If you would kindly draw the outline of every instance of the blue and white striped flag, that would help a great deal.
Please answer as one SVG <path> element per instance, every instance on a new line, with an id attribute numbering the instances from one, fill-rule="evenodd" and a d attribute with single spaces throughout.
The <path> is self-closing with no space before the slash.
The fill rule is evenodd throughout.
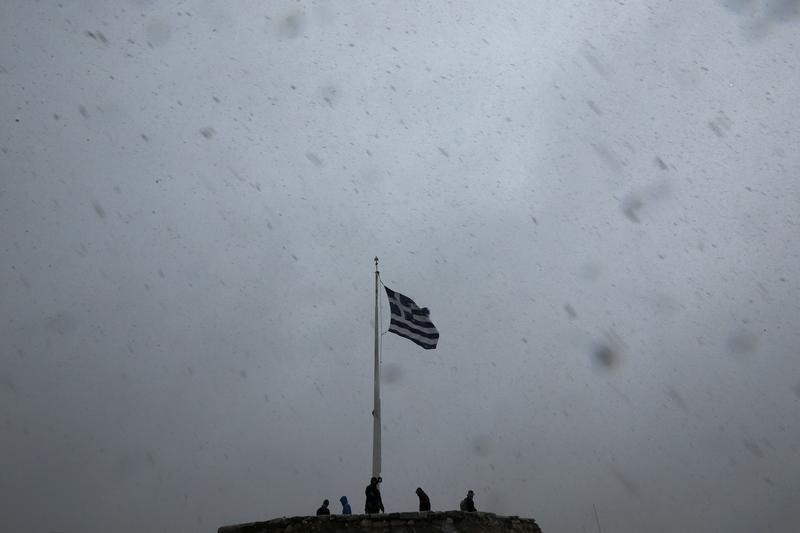
<path id="1" fill-rule="evenodd" d="M 439 334 L 436 328 L 429 318 L 429 310 L 425 308 L 419 308 L 413 300 L 384 286 L 388 297 L 391 311 L 391 318 L 389 331 L 406 338 L 426 349 L 435 349 L 437 345 Z"/>

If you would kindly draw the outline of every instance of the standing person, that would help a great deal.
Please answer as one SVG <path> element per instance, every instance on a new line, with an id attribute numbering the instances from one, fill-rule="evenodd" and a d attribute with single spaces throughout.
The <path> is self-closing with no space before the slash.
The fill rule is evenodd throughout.
<path id="1" fill-rule="evenodd" d="M 328 509 L 329 501 L 325 498 L 321 507 L 317 509 L 316 514 L 318 516 L 330 515 L 330 510 Z"/>
<path id="2" fill-rule="evenodd" d="M 365 490 L 366 499 L 365 506 L 365 513 L 370 514 L 375 514 L 379 512 L 384 512 L 384 507 L 382 501 L 381 494 L 378 485 L 379 481 L 377 477 L 372 477 L 370 483 Z"/>
<path id="3" fill-rule="evenodd" d="M 342 514 L 345 515 L 351 515 L 352 513 L 351 508 L 348 502 L 347 496 L 343 496 L 340 498 L 340 502 L 342 506 Z"/>
<path id="4" fill-rule="evenodd" d="M 431 510 L 431 505 L 430 500 L 426 493 L 421 489 L 423 488 L 419 487 L 415 491 L 419 499 L 419 511 L 422 512 Z"/>
<path id="5" fill-rule="evenodd" d="M 475 493 L 470 489 L 467 494 L 467 497 L 463 499 L 460 503 L 460 510 L 468 512 L 476 512 L 476 510 L 473 499 Z"/>

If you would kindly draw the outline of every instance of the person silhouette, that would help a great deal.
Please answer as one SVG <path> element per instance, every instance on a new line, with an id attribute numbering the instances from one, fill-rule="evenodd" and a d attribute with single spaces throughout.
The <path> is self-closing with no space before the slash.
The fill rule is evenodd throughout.
<path id="1" fill-rule="evenodd" d="M 460 503 L 460 510 L 468 512 L 477 512 L 475 507 L 473 498 L 475 493 L 471 490 L 469 490 L 466 497 Z"/>
<path id="2" fill-rule="evenodd" d="M 366 499 L 365 506 L 365 513 L 370 514 L 374 514 L 380 512 L 384 512 L 384 507 L 382 501 L 381 494 L 378 485 L 379 479 L 375 477 L 371 477 L 370 483 L 365 490 Z"/>
<path id="3" fill-rule="evenodd" d="M 328 508 L 329 502 L 326 498 L 323 502 L 322 506 L 317 509 L 316 514 L 318 516 L 330 515 L 330 511 Z"/>
<path id="4" fill-rule="evenodd" d="M 419 499 L 419 511 L 422 512 L 431 510 L 431 505 L 430 500 L 426 493 L 425 493 L 421 487 L 418 487 L 415 491 Z"/>
<path id="5" fill-rule="evenodd" d="M 342 506 L 342 513 L 340 514 L 347 515 L 351 515 L 352 513 L 351 508 L 348 502 L 347 496 L 343 496 L 340 498 L 340 502 Z"/>

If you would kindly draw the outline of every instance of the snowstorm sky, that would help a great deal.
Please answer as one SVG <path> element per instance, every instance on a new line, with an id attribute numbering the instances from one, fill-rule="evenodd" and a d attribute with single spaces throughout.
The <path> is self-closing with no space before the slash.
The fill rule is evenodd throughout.
<path id="1" fill-rule="evenodd" d="M 312 513 L 323 499 L 347 495 L 360 513 L 371 464 L 373 261 L 379 255 L 383 282 L 428 307 L 442 337 L 435 352 L 390 334 L 383 335 L 384 500 L 388 512 L 416 509 L 415 487 L 424 486 L 436 510 L 453 509 L 471 487 L 479 510 L 536 517 L 544 531 L 595 531 L 594 503 L 605 532 L 791 532 L 800 517 L 800 252 L 800 2 L 793 0 L 590 2 L 316 2 L 101 0 L 0 1 L 0 494 L 3 530 L 49 533 L 209 532 L 225 524 Z"/>

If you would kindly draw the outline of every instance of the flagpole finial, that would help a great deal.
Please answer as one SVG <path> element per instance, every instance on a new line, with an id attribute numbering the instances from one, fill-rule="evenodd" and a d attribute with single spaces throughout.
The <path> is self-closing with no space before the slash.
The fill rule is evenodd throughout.
<path id="1" fill-rule="evenodd" d="M 379 260 L 377 256 L 374 259 L 376 269 L 377 271 L 378 265 Z"/>

